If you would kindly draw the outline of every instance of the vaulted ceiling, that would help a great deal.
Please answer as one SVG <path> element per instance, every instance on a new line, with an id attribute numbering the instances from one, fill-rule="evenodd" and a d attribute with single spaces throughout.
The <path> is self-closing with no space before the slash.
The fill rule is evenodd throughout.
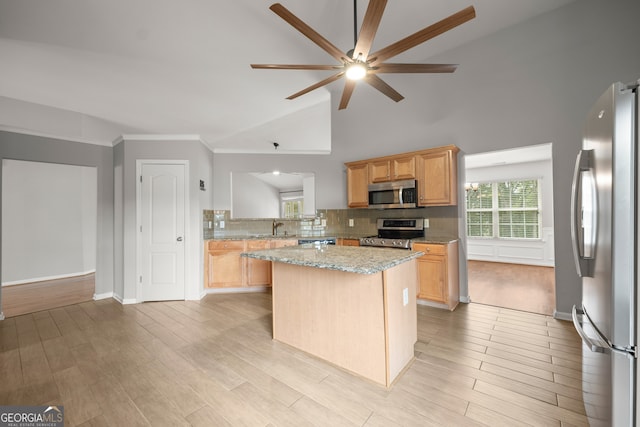
<path id="1" fill-rule="evenodd" d="M 325 152 L 330 150 L 330 122 L 344 84 L 336 82 L 293 100 L 286 97 L 328 76 L 330 71 L 296 71 L 252 70 L 249 63 L 333 64 L 332 58 L 268 9 L 271 0 L 58 0 L 36 1 L 0 0 L 0 97 L 66 110 L 98 118 L 121 126 L 123 131 L 153 134 L 198 134 L 216 152 L 265 152 L 273 149 L 272 141 L 287 141 L 290 152 Z M 574 0 L 389 0 L 372 48 L 381 48 L 471 5 L 476 9 L 477 18 L 394 58 L 391 62 L 427 62 L 430 57 L 556 8 Z M 334 44 L 345 51 L 353 47 L 353 2 L 349 0 L 280 0 L 283 5 Z M 358 23 L 362 20 L 368 1 L 358 0 Z M 381 94 L 376 103 L 394 102 Z"/>

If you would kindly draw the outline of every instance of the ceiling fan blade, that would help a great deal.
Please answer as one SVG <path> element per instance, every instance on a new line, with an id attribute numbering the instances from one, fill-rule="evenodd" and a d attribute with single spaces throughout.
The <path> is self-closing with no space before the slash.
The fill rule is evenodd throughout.
<path id="1" fill-rule="evenodd" d="M 364 80 L 369 84 L 390 98 L 396 102 L 400 101 L 405 98 L 390 86 L 376 75 L 374 74 L 368 74 Z"/>
<path id="2" fill-rule="evenodd" d="M 314 30 L 279 3 L 276 3 L 270 6 L 270 9 L 317 45 L 328 53 L 337 60 L 341 62 L 345 62 L 345 60 L 348 56 L 334 45 Z"/>
<path id="3" fill-rule="evenodd" d="M 296 93 L 286 98 L 286 99 L 291 100 L 312 91 L 313 90 L 319 88 L 339 79 L 344 75 L 344 72 L 340 72 L 335 74 L 327 78 Z"/>
<path id="4" fill-rule="evenodd" d="M 341 99 L 338 110 L 346 109 L 356 85 L 356 81 L 354 80 L 346 79 Z"/>
<path id="5" fill-rule="evenodd" d="M 369 73 L 443 73 L 451 73 L 455 71 L 457 67 L 457 64 L 424 64 L 402 63 L 383 63 L 369 70 Z"/>
<path id="6" fill-rule="evenodd" d="M 470 6 L 446 18 L 396 42 L 370 55 L 371 60 L 369 65 L 374 66 L 383 62 L 390 58 L 395 56 L 424 42 L 458 26 L 476 17 L 474 6 Z"/>
<path id="7" fill-rule="evenodd" d="M 366 61 L 386 6 L 387 0 L 370 0 L 368 7 L 363 20 L 358 38 L 353 54 L 353 59 L 356 59 L 361 53 L 362 57 L 362 61 Z"/>
<path id="8" fill-rule="evenodd" d="M 287 64 L 250 64 L 253 69 L 279 69 L 302 70 L 339 70 L 344 67 L 341 65 L 309 65 Z"/>

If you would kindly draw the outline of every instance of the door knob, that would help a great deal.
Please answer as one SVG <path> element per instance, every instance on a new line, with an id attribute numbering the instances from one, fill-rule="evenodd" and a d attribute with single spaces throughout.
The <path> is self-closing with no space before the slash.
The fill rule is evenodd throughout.
<path id="1" fill-rule="evenodd" d="M 177 240 L 178 241 L 180 242 L 184 239 L 182 237 L 178 237 Z"/>

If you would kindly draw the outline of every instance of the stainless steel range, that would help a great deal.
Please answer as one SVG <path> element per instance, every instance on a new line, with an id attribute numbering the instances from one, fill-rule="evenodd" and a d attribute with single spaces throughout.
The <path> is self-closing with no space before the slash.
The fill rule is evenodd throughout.
<path id="1" fill-rule="evenodd" d="M 378 218 L 377 223 L 378 235 L 368 237 L 360 238 L 360 245 L 364 246 L 387 247 L 405 249 L 411 249 L 411 238 L 424 237 L 423 218 L 405 219 L 396 219 Z"/>

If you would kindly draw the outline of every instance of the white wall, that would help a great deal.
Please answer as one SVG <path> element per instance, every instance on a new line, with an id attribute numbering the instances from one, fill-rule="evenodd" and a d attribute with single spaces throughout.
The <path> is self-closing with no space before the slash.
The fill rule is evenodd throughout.
<path id="1" fill-rule="evenodd" d="M 203 262 L 204 258 L 203 241 L 202 211 L 212 205 L 212 192 L 201 192 L 199 184 L 200 180 L 208 181 L 212 175 L 211 167 L 213 163 L 212 154 L 197 137 L 126 136 L 114 148 L 114 167 L 118 174 L 113 178 L 116 185 L 114 197 L 115 215 L 115 232 L 114 236 L 116 256 L 115 265 L 115 282 L 114 293 L 117 299 L 126 303 L 137 303 L 138 287 L 136 257 L 137 251 L 136 240 L 137 236 L 136 199 L 136 186 L 139 181 L 136 175 L 136 160 L 185 160 L 189 162 L 188 186 L 190 195 L 189 204 L 189 216 L 186 220 L 185 251 L 187 259 L 185 266 L 186 276 L 185 299 L 199 299 L 203 291 Z"/>
<path id="2" fill-rule="evenodd" d="M 97 183 L 96 168 L 48 163 L 19 161 L 4 159 L 2 167 L 3 178 L 2 183 L 2 286 L 91 273 L 95 271 L 96 251 L 96 203 Z"/>
<path id="3" fill-rule="evenodd" d="M 276 218 L 280 217 L 280 198 L 278 189 L 247 173 L 235 173 L 231 176 L 233 192 L 231 214 L 233 218 Z"/>

